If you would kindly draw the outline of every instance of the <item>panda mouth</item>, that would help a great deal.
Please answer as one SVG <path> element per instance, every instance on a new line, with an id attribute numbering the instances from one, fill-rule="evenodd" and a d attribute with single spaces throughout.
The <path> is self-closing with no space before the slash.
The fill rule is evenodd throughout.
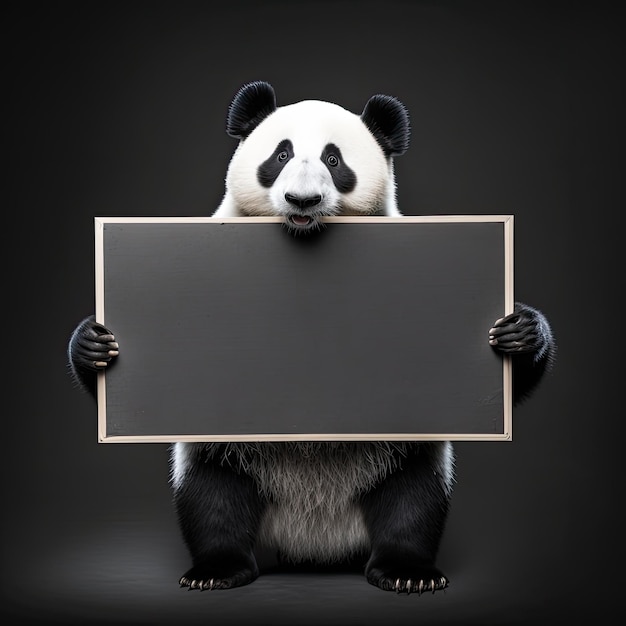
<path id="1" fill-rule="evenodd" d="M 294 213 L 287 216 L 287 220 L 290 225 L 298 229 L 308 229 L 313 227 L 317 224 L 317 220 L 312 217 L 312 216 Z"/>

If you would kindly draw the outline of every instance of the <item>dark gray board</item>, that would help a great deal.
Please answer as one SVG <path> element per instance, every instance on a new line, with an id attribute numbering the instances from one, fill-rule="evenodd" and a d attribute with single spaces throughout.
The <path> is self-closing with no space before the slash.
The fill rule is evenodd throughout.
<path id="1" fill-rule="evenodd" d="M 507 242 L 504 221 L 417 222 L 410 219 L 331 221 L 318 236 L 294 238 L 280 223 L 249 220 L 133 222 L 103 218 L 100 259 L 96 259 L 104 289 L 98 296 L 105 324 L 114 332 L 121 348 L 117 363 L 101 378 L 99 391 L 101 440 L 198 440 L 290 438 L 440 438 L 508 438 L 509 397 L 504 394 L 507 367 L 487 343 L 488 331 L 494 321 L 505 314 L 507 299 Z"/>

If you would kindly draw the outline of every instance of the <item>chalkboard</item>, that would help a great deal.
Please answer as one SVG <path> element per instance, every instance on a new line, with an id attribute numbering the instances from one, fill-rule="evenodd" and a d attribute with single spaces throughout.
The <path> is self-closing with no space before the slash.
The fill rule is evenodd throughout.
<path id="1" fill-rule="evenodd" d="M 313 236 L 295 236 L 276 218 L 96 218 L 96 318 L 114 332 L 121 349 L 115 365 L 98 377 L 98 434 L 100 442 L 319 440 L 483 440 L 511 438 L 511 376 L 509 359 L 496 353 L 488 344 L 488 331 L 495 320 L 513 309 L 513 216 L 469 216 L 375 217 L 329 218 Z"/>

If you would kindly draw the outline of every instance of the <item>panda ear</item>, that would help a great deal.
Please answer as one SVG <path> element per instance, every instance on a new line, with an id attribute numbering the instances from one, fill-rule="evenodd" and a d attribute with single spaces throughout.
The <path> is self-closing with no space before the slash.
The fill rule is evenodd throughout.
<path id="1" fill-rule="evenodd" d="M 387 157 L 400 156 L 408 149 L 410 132 L 408 112 L 403 104 L 394 97 L 385 95 L 374 95 L 367 102 L 361 115 L 361 119 L 374 136 Z"/>
<path id="2" fill-rule="evenodd" d="M 244 85 L 236 94 L 229 108 L 226 128 L 227 134 L 235 138 L 244 139 L 268 116 L 277 109 L 274 89 L 268 82 L 256 81 Z"/>

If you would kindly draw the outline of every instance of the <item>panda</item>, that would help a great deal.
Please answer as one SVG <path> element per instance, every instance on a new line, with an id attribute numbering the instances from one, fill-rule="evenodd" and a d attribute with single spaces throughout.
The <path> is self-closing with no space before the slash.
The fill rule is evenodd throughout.
<path id="1" fill-rule="evenodd" d="M 436 557 L 445 526 L 455 479 L 455 463 L 452 443 L 445 441 L 286 442 L 175 443 L 171 448 L 171 485 L 181 533 L 191 558 L 191 566 L 178 581 L 188 589 L 211 590 L 232 588 L 250 583 L 258 577 L 257 548 L 262 545 L 274 550 L 280 563 L 330 566 L 337 563 L 358 564 L 370 584 L 396 593 L 433 592 L 447 588 L 450 580 L 437 566 Z M 226 172 L 225 193 L 214 217 L 276 216 L 295 235 L 323 234 L 323 218 L 330 216 L 374 215 L 401 216 L 397 206 L 393 159 L 408 149 L 410 130 L 407 109 L 393 96 L 373 95 L 359 116 L 333 103 L 313 99 L 278 107 L 273 86 L 262 80 L 243 85 L 231 102 L 227 116 L 227 134 L 239 140 Z M 529 396 L 554 361 L 556 346 L 549 323 L 541 311 L 517 301 L 513 313 L 496 321 L 484 338 L 499 353 L 513 355 L 513 391 L 515 404 Z M 79 385 L 95 394 L 96 373 L 113 366 L 120 349 L 113 333 L 89 316 L 80 322 L 70 337 L 68 348 L 70 372 Z"/>

